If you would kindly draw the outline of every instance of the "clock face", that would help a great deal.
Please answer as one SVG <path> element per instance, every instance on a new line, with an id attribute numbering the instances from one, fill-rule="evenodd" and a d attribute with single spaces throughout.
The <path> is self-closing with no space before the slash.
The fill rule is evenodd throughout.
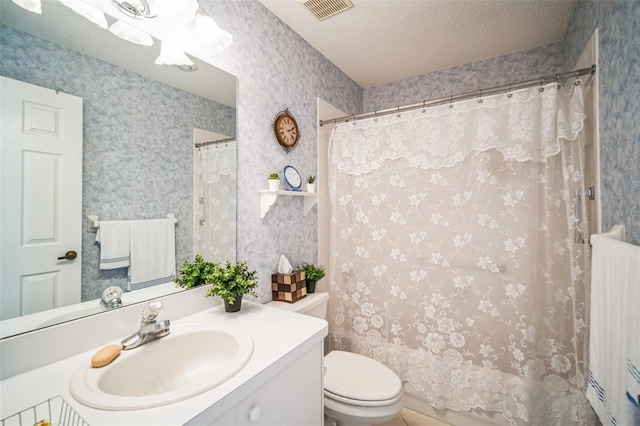
<path id="1" fill-rule="evenodd" d="M 295 147 L 300 137 L 297 124 L 294 118 L 286 110 L 278 115 L 274 127 L 275 133 L 278 141 L 283 148 L 288 151 Z"/>

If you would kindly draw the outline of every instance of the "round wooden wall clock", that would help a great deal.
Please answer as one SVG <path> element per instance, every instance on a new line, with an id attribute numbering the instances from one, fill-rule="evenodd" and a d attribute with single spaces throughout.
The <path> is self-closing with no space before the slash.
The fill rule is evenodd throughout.
<path id="1" fill-rule="evenodd" d="M 296 120 L 294 118 L 287 109 L 286 109 L 278 114 L 273 125 L 277 141 L 281 145 L 284 150 L 288 152 L 295 148 L 300 138 L 300 134 Z"/>

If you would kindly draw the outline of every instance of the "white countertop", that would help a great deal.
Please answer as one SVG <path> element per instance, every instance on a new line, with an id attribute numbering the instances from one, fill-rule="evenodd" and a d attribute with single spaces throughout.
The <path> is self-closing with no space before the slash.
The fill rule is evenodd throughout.
<path id="1" fill-rule="evenodd" d="M 206 409 L 212 419 L 223 414 L 237 404 L 245 396 L 263 384 L 303 353 L 322 340 L 328 331 L 326 321 L 277 309 L 264 305 L 244 301 L 240 313 L 225 313 L 222 305 L 176 320 L 172 324 L 187 324 L 193 322 L 217 323 L 234 327 L 251 335 L 254 341 L 254 352 L 246 366 L 230 379 L 214 388 L 186 400 L 156 408 L 126 411 L 110 411 L 94 409 L 78 403 L 69 393 L 69 381 L 79 366 L 88 364 L 99 347 L 42 367 L 0 381 L 0 420 L 56 396 L 61 396 L 89 425 L 183 425 Z M 132 333 L 138 325 L 132 324 Z M 41 351 L 48 351 L 45 346 Z"/>

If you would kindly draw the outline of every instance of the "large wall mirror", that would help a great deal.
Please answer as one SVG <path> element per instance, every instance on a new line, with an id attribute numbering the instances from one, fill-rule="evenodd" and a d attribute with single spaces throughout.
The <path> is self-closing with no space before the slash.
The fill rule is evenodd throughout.
<path id="1" fill-rule="evenodd" d="M 187 71 L 154 62 L 160 51 L 159 42 L 150 47 L 132 44 L 91 23 L 57 1 L 42 1 L 42 15 L 29 12 L 9 1 L 1 0 L 0 5 L 0 76 L 82 98 L 82 205 L 76 226 L 83 231 L 78 260 L 81 264 L 81 284 L 76 303 L 46 311 L 1 316 L 0 334 L 2 338 L 87 315 L 101 313 L 98 302 L 103 290 L 112 285 L 126 287 L 127 269 L 100 270 L 96 233 L 87 231 L 87 216 L 96 214 L 100 220 L 126 220 L 162 218 L 172 213 L 176 218 L 176 264 L 192 259 L 194 252 L 202 247 L 200 226 L 210 224 L 197 216 L 207 209 L 198 207 L 198 200 L 194 201 L 194 191 L 204 192 L 197 180 L 199 153 L 193 142 L 207 142 L 207 136 L 229 138 L 217 148 L 224 148 L 226 163 L 235 159 L 236 95 L 236 77 L 193 57 L 196 70 Z M 160 286 L 124 293 L 123 302 L 135 303 L 178 290 L 171 282 Z M 235 206 L 235 184 L 227 182 L 225 192 L 228 202 L 215 195 L 216 200 L 226 206 Z M 222 244 L 234 245 L 221 250 L 227 257 L 235 254 L 235 235 L 224 239 Z M 235 207 L 225 216 L 234 222 L 222 227 L 235 230 Z M 20 286 L 21 282 L 8 282 L 3 272 L 0 286 Z M 7 232 L 9 222 L 4 218 L 0 234 Z M 106 16 L 109 21 L 115 21 L 114 16 Z"/>

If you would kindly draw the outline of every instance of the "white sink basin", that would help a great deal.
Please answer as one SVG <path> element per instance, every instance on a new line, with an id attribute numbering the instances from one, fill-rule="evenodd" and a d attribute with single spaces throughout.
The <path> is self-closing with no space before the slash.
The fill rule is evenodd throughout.
<path id="1" fill-rule="evenodd" d="M 128 410 L 154 407 L 176 402 L 198 394 L 217 386 L 230 378 L 245 366 L 253 352 L 253 339 L 247 334 L 234 328 L 213 324 L 183 324 L 172 327 L 169 335 L 131 350 L 124 351 L 110 364 L 101 368 L 91 368 L 90 360 L 73 375 L 70 384 L 70 391 L 74 398 L 83 404 L 97 408 L 109 410 Z"/>

